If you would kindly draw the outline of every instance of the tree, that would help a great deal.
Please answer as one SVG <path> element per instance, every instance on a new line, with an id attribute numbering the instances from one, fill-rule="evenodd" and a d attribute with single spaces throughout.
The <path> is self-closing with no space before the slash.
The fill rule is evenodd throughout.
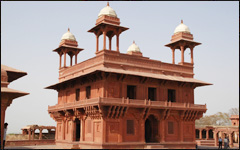
<path id="1" fill-rule="evenodd" d="M 231 125 L 231 121 L 230 119 L 231 115 L 239 115 L 239 107 L 237 108 L 231 108 L 228 113 L 219 112 L 213 115 L 211 115 L 207 116 L 207 115 L 203 117 L 198 120 L 195 121 L 195 124 L 198 125 L 211 125 L 226 126 Z"/>

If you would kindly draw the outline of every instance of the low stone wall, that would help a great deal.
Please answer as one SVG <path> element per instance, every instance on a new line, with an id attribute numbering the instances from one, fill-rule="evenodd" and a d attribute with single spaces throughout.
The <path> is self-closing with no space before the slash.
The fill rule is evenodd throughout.
<path id="1" fill-rule="evenodd" d="M 6 141 L 6 146 L 25 146 L 40 145 L 53 145 L 55 144 L 55 140 L 53 139 L 49 139 L 51 140 L 18 140 L 10 141 Z"/>

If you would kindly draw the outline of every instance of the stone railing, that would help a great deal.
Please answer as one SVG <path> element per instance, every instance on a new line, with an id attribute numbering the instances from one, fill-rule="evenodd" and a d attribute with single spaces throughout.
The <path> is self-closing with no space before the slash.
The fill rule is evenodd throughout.
<path id="1" fill-rule="evenodd" d="M 75 108 L 79 108 L 87 106 L 98 105 L 98 104 L 103 105 L 119 105 L 133 107 L 137 106 L 140 107 L 149 107 L 160 108 L 181 109 L 198 109 L 205 110 L 206 108 L 206 104 L 204 105 L 193 104 L 187 103 L 180 103 L 174 102 L 160 101 L 142 100 L 129 99 L 121 98 L 107 98 L 97 97 L 99 98 L 95 98 L 77 101 L 69 103 L 62 104 L 58 104 L 53 106 L 48 106 L 48 111 L 55 111 L 71 109 Z"/>

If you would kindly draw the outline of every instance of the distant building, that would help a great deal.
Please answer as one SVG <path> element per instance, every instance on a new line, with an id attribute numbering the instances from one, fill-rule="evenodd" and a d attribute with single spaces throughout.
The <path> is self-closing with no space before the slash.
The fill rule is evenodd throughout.
<path id="1" fill-rule="evenodd" d="M 42 131 L 44 130 L 48 130 L 48 131 L 47 135 L 54 134 L 55 134 L 55 131 L 56 127 L 54 126 L 47 126 L 33 125 L 29 125 L 27 126 L 26 126 L 21 129 L 22 131 L 22 135 L 28 135 L 28 139 L 30 140 L 34 140 L 35 131 L 38 130 L 39 130 L 39 140 L 40 140 L 44 139 L 42 138 L 43 134 Z M 46 133 L 45 134 L 46 136 Z"/>
<path id="2" fill-rule="evenodd" d="M 198 145 L 219 146 L 218 145 L 218 139 L 220 136 L 223 140 L 226 137 L 230 138 L 229 139 L 229 146 L 232 147 L 239 147 L 239 115 L 233 115 L 230 117 L 232 125 L 230 126 L 214 126 L 208 125 L 204 126 L 196 126 L 196 140 L 198 140 Z"/>
<path id="3" fill-rule="evenodd" d="M 140 49 L 135 42 L 128 48 L 127 53 L 120 53 L 120 48 L 119 39 L 120 34 L 129 29 L 120 25 L 120 21 L 115 11 L 108 5 L 101 10 L 96 21 L 96 25 L 87 32 L 95 33 L 96 39 L 96 56 L 80 63 L 77 63 L 77 55 L 84 49 L 78 48 L 78 44 L 74 36 L 69 30 L 62 37 L 59 47 L 52 51 L 59 53 L 60 58 L 59 73 L 59 82 L 46 88 L 58 91 L 58 102 L 56 105 L 47 107 L 50 115 L 57 123 L 55 140 L 57 145 L 61 145 L 64 148 L 105 148 L 103 149 L 128 148 L 195 148 L 196 143 L 195 138 L 195 120 L 201 118 L 206 111 L 206 104 L 202 105 L 194 104 L 194 88 L 211 84 L 193 78 L 193 67 L 194 63 L 193 58 L 193 48 L 201 43 L 193 41 L 193 36 L 187 26 L 182 22 L 175 30 L 170 43 L 164 46 L 170 47 L 172 51 L 172 63 L 166 63 L 144 57 Z M 184 61 L 184 52 L 188 47 L 191 52 L 191 62 L 189 63 Z M 180 48 L 181 54 L 181 62 L 175 65 L 175 50 Z M 99 50 L 99 37 L 103 34 L 103 48 Z M 116 49 L 112 49 L 112 39 L 116 38 Z M 70 57 L 70 65 L 66 66 L 66 59 L 67 53 Z M 72 62 L 73 57 L 75 58 L 75 66 Z M 63 66 L 62 64 L 62 56 L 64 56 Z"/>
<path id="4" fill-rule="evenodd" d="M 21 77 L 27 75 L 27 73 L 1 64 L 1 142 L 2 144 L 3 142 L 3 137 L 2 139 L 4 132 L 3 133 L 4 129 L 5 117 L 5 112 L 7 108 L 8 107 L 9 107 L 12 102 L 13 99 L 29 94 L 30 93 L 27 93 L 9 88 L 8 89 L 8 85 L 13 81 L 16 80 Z M 1 150 L 3 147 L 3 145 L 1 144 Z"/>

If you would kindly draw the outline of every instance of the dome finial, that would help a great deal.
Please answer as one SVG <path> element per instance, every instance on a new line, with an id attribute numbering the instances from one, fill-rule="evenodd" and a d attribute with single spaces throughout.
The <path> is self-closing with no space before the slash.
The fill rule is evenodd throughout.
<path id="1" fill-rule="evenodd" d="M 134 45 L 135 44 L 135 40 L 133 40 Z"/>
<path id="2" fill-rule="evenodd" d="M 109 2 L 107 2 L 107 6 L 109 6 Z"/>
<path id="3" fill-rule="evenodd" d="M 183 20 L 181 20 L 182 25 L 183 24 Z"/>
<path id="4" fill-rule="evenodd" d="M 68 30 L 70 33 L 70 28 L 68 26 Z"/>

